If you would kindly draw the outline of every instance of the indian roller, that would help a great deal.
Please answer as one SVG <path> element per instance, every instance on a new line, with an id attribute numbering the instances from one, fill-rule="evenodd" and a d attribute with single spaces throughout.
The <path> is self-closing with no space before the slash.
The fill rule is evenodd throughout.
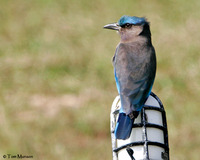
<path id="1" fill-rule="evenodd" d="M 149 23 L 146 19 L 142 17 L 128 16 L 122 16 L 117 23 L 110 24 L 103 26 L 107 29 L 117 30 L 121 38 L 120 42 L 117 46 L 115 54 L 113 58 L 113 62 L 115 79 L 118 92 L 120 96 L 121 104 L 121 108 L 119 112 L 119 117 L 115 129 L 115 135 L 116 139 L 122 139 L 124 140 L 130 137 L 135 118 L 137 118 L 147 99 L 151 92 L 152 87 L 154 82 L 156 71 L 156 57 L 154 48 L 151 41 L 151 35 Z"/>

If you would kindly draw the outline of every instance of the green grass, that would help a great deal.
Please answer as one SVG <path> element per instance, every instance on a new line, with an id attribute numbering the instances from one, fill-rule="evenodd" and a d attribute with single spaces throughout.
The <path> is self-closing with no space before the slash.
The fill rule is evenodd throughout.
<path id="1" fill-rule="evenodd" d="M 153 43 L 156 49 L 158 65 L 156 78 L 153 90 L 160 98 L 164 104 L 167 114 L 169 135 L 170 155 L 172 160 L 198 160 L 200 147 L 200 130 L 199 119 L 200 89 L 199 85 L 200 79 L 200 57 L 199 53 L 200 47 L 199 31 L 200 25 L 200 2 L 196 0 L 188 1 L 184 0 L 170 1 L 147 0 L 141 1 L 99 0 L 95 1 L 83 0 L 65 1 L 39 0 L 19 1 L 6 0 L 0 2 L 0 17 L 1 21 L 0 30 L 0 121 L 1 128 L 0 135 L 0 158 L 5 154 L 16 154 L 33 155 L 34 159 L 45 160 L 63 159 L 70 160 L 93 160 L 112 159 L 109 125 L 109 114 L 112 101 L 117 94 L 111 61 L 116 46 L 119 41 L 119 36 L 114 32 L 101 29 L 105 24 L 117 21 L 123 15 L 146 16 L 151 23 Z"/>

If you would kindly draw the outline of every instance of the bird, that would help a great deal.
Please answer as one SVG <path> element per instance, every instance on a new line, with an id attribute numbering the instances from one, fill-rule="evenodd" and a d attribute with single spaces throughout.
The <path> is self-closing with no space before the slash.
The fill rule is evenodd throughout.
<path id="1" fill-rule="evenodd" d="M 131 16 L 124 15 L 119 19 L 117 23 L 108 24 L 104 26 L 105 29 L 109 29 L 116 30 L 119 34 L 121 39 L 118 45 L 117 45 L 115 53 L 112 60 L 114 68 L 114 74 L 117 88 L 120 98 L 121 102 L 121 106 L 117 122 L 114 133 L 115 133 L 115 138 L 118 139 L 125 140 L 129 138 L 133 127 L 134 121 L 138 116 L 142 109 L 151 92 L 155 78 L 156 72 L 156 55 L 155 50 L 152 44 L 151 37 L 150 24 L 145 17 L 141 17 Z"/>

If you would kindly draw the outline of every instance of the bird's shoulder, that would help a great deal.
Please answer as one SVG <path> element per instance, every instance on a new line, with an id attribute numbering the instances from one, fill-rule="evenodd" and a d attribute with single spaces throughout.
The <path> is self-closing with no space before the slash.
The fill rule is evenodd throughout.
<path id="1" fill-rule="evenodd" d="M 142 47 L 138 44 L 127 44 L 121 43 L 117 46 L 115 54 L 113 58 L 113 62 L 116 64 L 121 65 L 119 66 L 123 65 L 123 66 L 136 64 L 143 63 L 144 61 L 144 59 L 148 58 L 148 54 L 147 56 L 144 50 L 144 47 Z"/>
<path id="2" fill-rule="evenodd" d="M 133 56 L 140 57 L 140 56 L 148 54 L 148 53 L 153 51 L 153 47 L 152 45 L 148 45 L 143 43 L 137 42 L 133 42 L 135 43 L 120 43 L 117 47 L 116 51 L 116 55 L 130 54 L 130 56 Z M 118 54 L 119 53 L 121 54 Z"/>

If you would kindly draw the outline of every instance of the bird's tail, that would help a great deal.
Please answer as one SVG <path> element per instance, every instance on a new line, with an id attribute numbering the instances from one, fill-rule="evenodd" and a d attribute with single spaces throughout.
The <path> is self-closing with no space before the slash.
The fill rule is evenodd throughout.
<path id="1" fill-rule="evenodd" d="M 139 113 L 138 111 L 135 111 L 133 112 L 128 115 L 127 115 L 124 113 L 119 113 L 119 117 L 116 125 L 115 131 L 115 135 L 116 139 L 120 139 L 124 140 L 129 138 L 132 130 L 132 128 L 135 118 L 137 118 L 137 117 Z"/>
<path id="2" fill-rule="evenodd" d="M 127 115 L 124 113 L 119 113 L 119 117 L 116 125 L 115 131 L 115 135 L 116 139 L 122 139 L 124 140 L 129 138 L 132 130 L 133 122 L 134 124 L 134 119 L 132 119 Z"/>

